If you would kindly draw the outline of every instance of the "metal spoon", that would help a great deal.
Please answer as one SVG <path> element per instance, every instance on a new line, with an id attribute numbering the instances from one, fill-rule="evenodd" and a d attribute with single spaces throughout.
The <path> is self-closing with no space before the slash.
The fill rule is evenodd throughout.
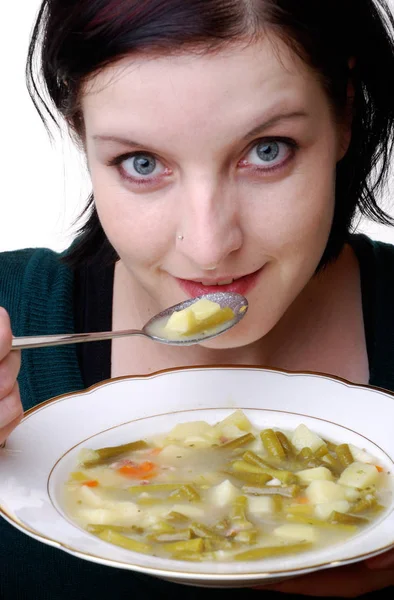
<path id="1" fill-rule="evenodd" d="M 98 341 L 135 335 L 147 337 L 158 342 L 173 345 L 192 345 L 215 337 L 228 330 L 240 321 L 246 314 L 248 307 L 248 303 L 245 297 L 239 294 L 224 292 L 216 292 L 188 300 L 166 309 L 148 321 L 141 330 L 133 329 L 118 331 L 84 333 L 78 334 L 64 334 L 37 336 L 14 337 L 12 343 L 12 349 L 23 349 L 64 345 L 85 342 Z M 173 339 L 165 336 L 164 325 L 173 312 L 182 310 L 197 302 L 201 297 L 220 304 L 221 308 L 230 307 L 234 313 L 234 318 L 224 322 L 217 326 L 190 336 L 183 335 Z"/>

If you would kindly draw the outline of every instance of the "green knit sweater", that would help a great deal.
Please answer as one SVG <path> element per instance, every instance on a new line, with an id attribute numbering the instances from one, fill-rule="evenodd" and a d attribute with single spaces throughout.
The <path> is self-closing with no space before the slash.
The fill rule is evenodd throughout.
<path id="1" fill-rule="evenodd" d="M 38 542 L 15 529 L 2 519 L 0 523 L 0 600 L 90 600 L 94 597 L 101 598 L 108 595 L 118 600 L 179 598 L 200 599 L 205 592 L 198 588 L 171 584 L 123 570 L 102 566 L 72 557 L 66 553 Z M 59 255 L 44 249 L 29 249 L 0 254 L 0 306 L 4 306 L 10 313 L 14 335 L 32 335 L 73 332 L 73 274 L 59 259 Z M 363 236 L 353 236 L 352 242 L 360 263 L 363 307 L 370 372 L 370 383 L 394 391 L 394 246 L 371 241 Z M 51 397 L 83 388 L 82 379 L 74 346 L 63 347 L 29 350 L 24 353 L 19 380 L 23 404 L 28 408 Z M 247 600 L 264 594 L 264 600 L 271 600 L 273 593 L 234 589 L 236 590 L 215 590 L 215 600 Z M 382 595 L 376 591 L 374 599 Z M 287 599 L 297 597 L 286 595 Z"/>
<path id="2" fill-rule="evenodd" d="M 74 329 L 73 306 L 73 275 L 69 268 L 59 260 L 59 255 L 47 249 L 28 249 L 0 254 L 0 303 L 10 314 L 14 336 L 33 335 L 41 335 L 55 333 L 72 333 Z M 24 405 L 26 409 L 48 398 L 84 388 L 74 345 L 31 350 L 23 353 L 22 366 L 19 378 L 19 383 Z"/>

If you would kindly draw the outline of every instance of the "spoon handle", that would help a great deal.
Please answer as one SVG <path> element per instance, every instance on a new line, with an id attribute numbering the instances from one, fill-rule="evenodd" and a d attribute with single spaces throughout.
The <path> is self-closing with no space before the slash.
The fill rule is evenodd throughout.
<path id="1" fill-rule="evenodd" d="M 139 335 L 149 337 L 143 330 L 130 329 L 128 330 L 84 333 L 74 334 L 64 334 L 37 336 L 14 337 L 12 341 L 12 349 L 23 349 L 64 345 L 84 342 L 99 341 L 111 339 L 124 336 Z"/>

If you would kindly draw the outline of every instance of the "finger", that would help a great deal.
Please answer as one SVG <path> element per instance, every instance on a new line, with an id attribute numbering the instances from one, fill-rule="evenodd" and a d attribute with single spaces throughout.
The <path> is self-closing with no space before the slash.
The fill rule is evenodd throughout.
<path id="1" fill-rule="evenodd" d="M 11 329 L 9 316 L 6 310 L 2 307 L 0 307 L 0 360 L 4 358 L 11 350 L 12 337 L 12 333 Z"/>
<path id="2" fill-rule="evenodd" d="M 21 357 L 20 352 L 10 352 L 0 363 L 0 402 L 2 402 L 2 398 L 6 397 L 12 390 L 15 384 L 18 374 L 20 367 L 21 361 Z"/>
<path id="3" fill-rule="evenodd" d="M 15 382 L 11 392 L 7 396 L 0 400 L 0 425 L 1 437 L 5 439 L 6 435 L 4 432 L 8 431 L 10 426 L 16 421 L 20 420 L 23 415 L 23 409 L 20 397 L 18 382 Z"/>
<path id="4" fill-rule="evenodd" d="M 19 423 L 21 420 L 23 416 L 23 411 L 19 416 L 6 427 L 5 428 L 0 430 L 0 447 L 5 444 L 6 441 L 9 436 Z"/>
<path id="5" fill-rule="evenodd" d="M 361 595 L 394 585 L 394 570 L 373 570 L 369 569 L 363 565 L 358 564 L 345 567 L 336 568 L 332 570 L 319 571 L 311 574 L 295 578 L 270 586 L 265 586 L 258 589 L 264 590 L 271 590 L 286 593 L 320 597 L 338 597 L 355 598 Z"/>
<path id="6" fill-rule="evenodd" d="M 384 553 L 380 555 L 365 561 L 368 568 L 373 569 L 385 569 L 394 568 L 394 549 Z"/>

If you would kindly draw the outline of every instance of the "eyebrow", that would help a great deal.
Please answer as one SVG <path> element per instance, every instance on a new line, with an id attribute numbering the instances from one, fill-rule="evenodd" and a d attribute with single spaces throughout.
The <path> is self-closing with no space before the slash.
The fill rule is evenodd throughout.
<path id="1" fill-rule="evenodd" d="M 302 118 L 308 118 L 309 115 L 303 111 L 294 111 L 294 112 L 275 115 L 266 121 L 260 124 L 247 133 L 243 138 L 244 141 L 248 141 L 261 134 L 267 129 L 280 123 L 280 122 Z M 147 144 L 143 144 L 121 136 L 100 134 L 92 135 L 92 139 L 97 141 L 117 143 L 126 146 L 145 148 Z"/>
<path id="2" fill-rule="evenodd" d="M 284 113 L 275 115 L 266 121 L 259 125 L 254 128 L 245 135 L 243 139 L 246 141 L 250 140 L 264 132 L 265 130 L 278 124 L 283 121 L 293 120 L 301 118 L 308 118 L 309 115 L 303 111 L 294 111 L 290 113 Z"/>

